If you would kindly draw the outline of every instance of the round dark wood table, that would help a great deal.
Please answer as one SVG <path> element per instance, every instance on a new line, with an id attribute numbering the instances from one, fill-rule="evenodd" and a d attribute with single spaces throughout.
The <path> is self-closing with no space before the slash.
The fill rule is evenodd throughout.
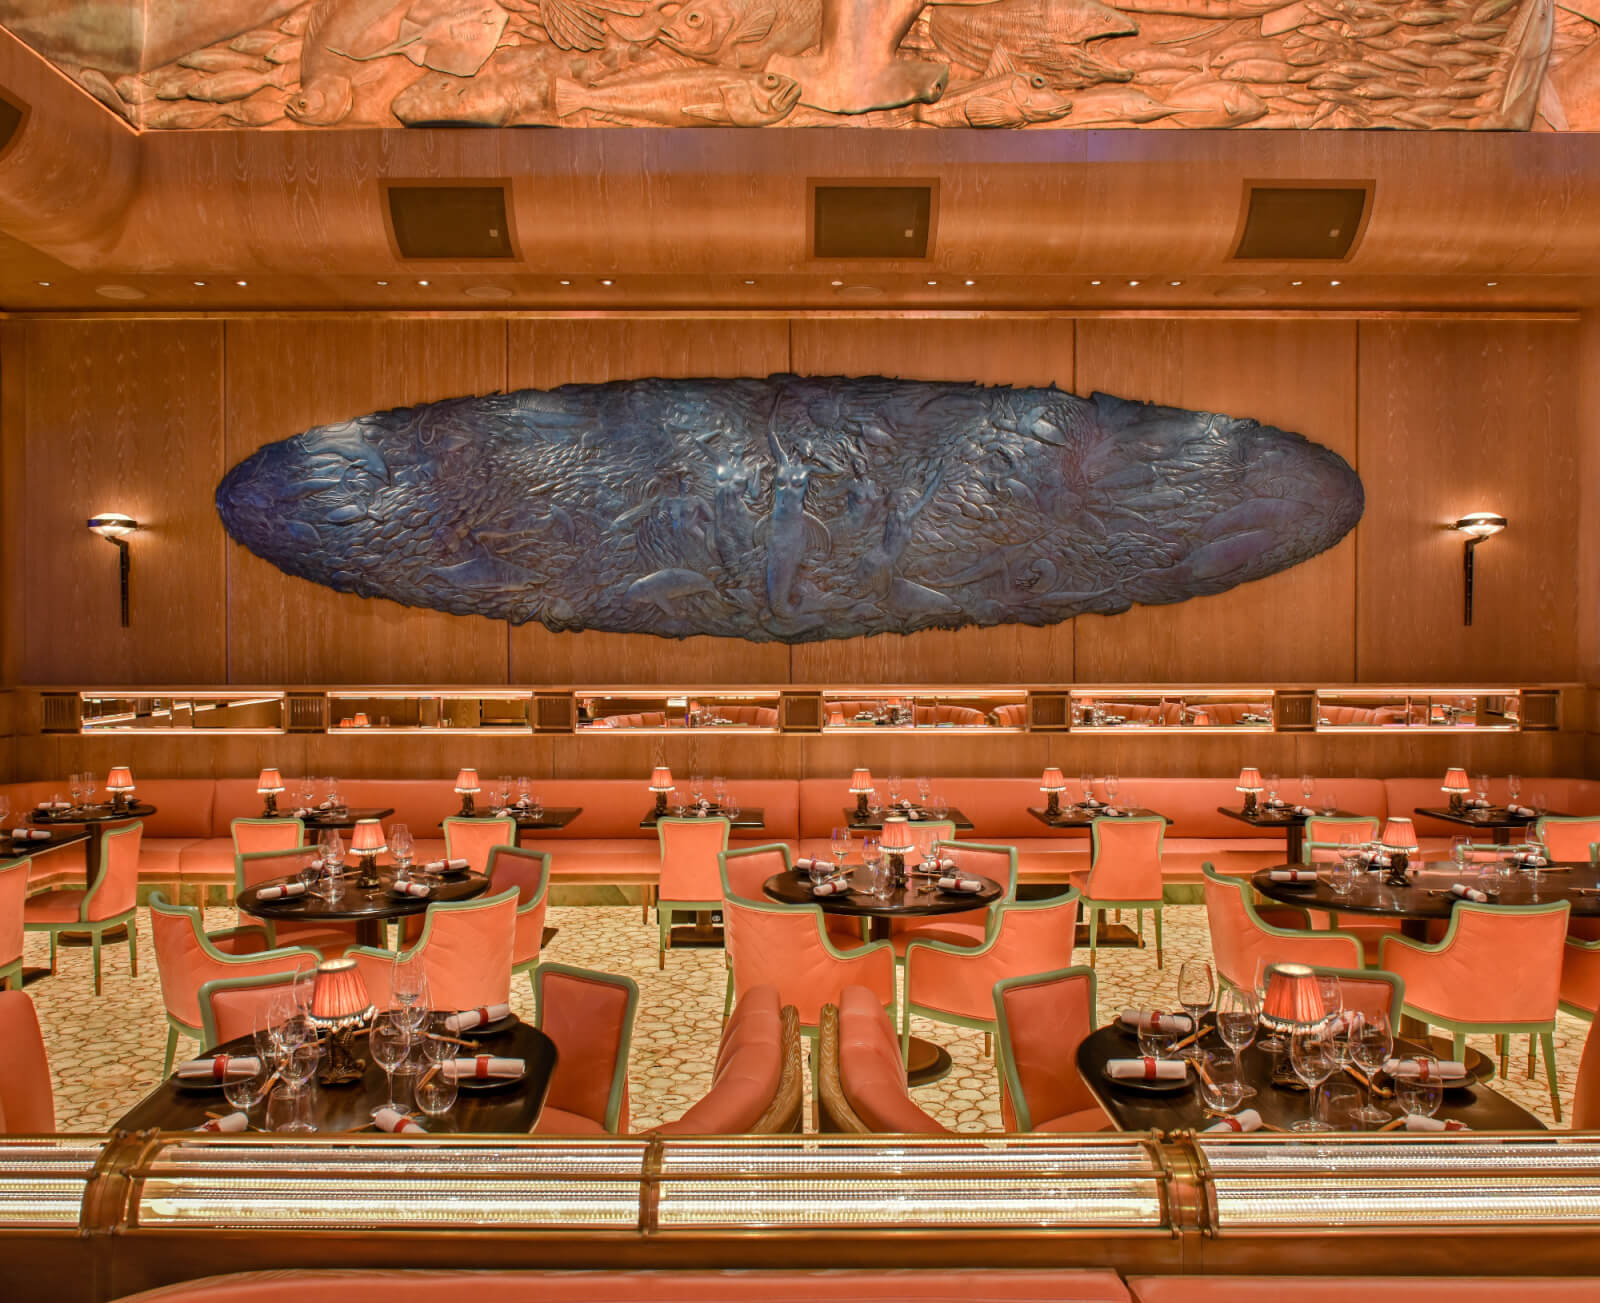
<path id="1" fill-rule="evenodd" d="M 1140 1057 L 1136 1036 L 1115 1024 L 1095 1031 L 1080 1043 L 1075 1060 L 1083 1080 L 1118 1128 L 1127 1131 L 1200 1130 L 1215 1123 L 1201 1097 L 1198 1076 L 1192 1069 L 1184 1083 L 1170 1092 L 1159 1093 L 1136 1084 L 1120 1084 L 1105 1077 L 1102 1070 L 1109 1060 Z M 1462 1122 L 1474 1130 L 1543 1130 L 1545 1124 L 1535 1115 L 1476 1079 L 1465 1086 L 1445 1089 L 1437 1117 Z M 1242 1106 L 1255 1109 L 1262 1117 L 1264 1130 L 1288 1130 L 1309 1113 L 1309 1092 L 1274 1083 L 1274 1062 L 1282 1058 L 1253 1044 L 1242 1051 L 1240 1061 L 1243 1078 L 1258 1092 Z M 1207 1030 L 1198 1046 L 1220 1058 L 1231 1058 L 1231 1052 L 1216 1033 L 1213 1021 L 1206 1019 Z M 1396 1037 L 1396 1058 L 1426 1052 L 1424 1046 Z M 1400 1111 L 1393 1097 L 1379 1096 L 1374 1102 L 1398 1115 Z M 1327 1080 L 1355 1083 L 1366 1094 L 1355 1078 L 1341 1070 Z M 1305 1133 L 1310 1140 L 1318 1133 Z"/>
<path id="2" fill-rule="evenodd" d="M 283 878 L 261 882 L 237 895 L 237 906 L 241 911 L 266 920 L 306 923 L 355 923 L 358 945 L 383 946 L 385 920 L 423 914 L 430 904 L 471 899 L 483 894 L 488 888 L 488 878 L 475 873 L 440 878 L 427 898 L 393 894 L 394 870 L 379 869 L 380 886 L 366 890 L 355 885 L 353 870 L 346 868 L 343 891 L 335 902 L 328 900 L 324 894 L 310 894 L 264 901 L 258 899 L 261 889 L 299 880 Z M 325 893 L 325 882 L 312 890 Z"/>
<path id="3" fill-rule="evenodd" d="M 99 880 L 104 834 L 114 826 L 150 817 L 158 813 L 158 808 L 148 803 L 130 801 L 124 809 L 114 810 L 109 803 L 53 812 L 43 812 L 35 809 L 29 813 L 28 821 L 35 826 L 52 829 L 59 827 L 82 827 L 89 839 L 85 852 L 86 881 L 91 887 Z"/>
<path id="4" fill-rule="evenodd" d="M 437 1118 L 416 1114 L 418 1123 L 432 1133 L 528 1133 L 538 1120 L 557 1061 L 557 1047 L 546 1034 L 518 1020 L 497 1035 L 469 1037 L 485 1054 L 525 1059 L 526 1070 L 522 1079 L 482 1089 L 462 1088 L 449 1112 Z M 314 1080 L 305 1087 L 313 1092 L 311 1119 L 319 1133 L 350 1132 L 370 1124 L 373 1108 L 389 1098 L 384 1072 L 368 1052 L 365 1033 L 359 1031 L 353 1039 L 353 1053 L 365 1062 L 363 1079 L 340 1085 L 321 1085 Z M 207 1120 L 207 1112 L 232 1113 L 220 1087 L 181 1085 L 175 1075 L 163 1082 L 115 1124 L 118 1128 L 184 1130 L 198 1127 Z M 408 1104 L 415 1075 L 403 1069 L 395 1074 L 395 1101 Z M 216 1052 L 246 1056 L 255 1054 L 253 1039 L 245 1037 L 219 1047 Z M 250 1109 L 252 1129 L 259 1128 L 266 1112 L 264 1103 Z M 458 1053 L 467 1058 L 481 1050 L 462 1047 Z"/>
<path id="5" fill-rule="evenodd" d="M 1005 895 L 999 883 L 977 874 L 964 871 L 961 876 L 983 882 L 983 889 L 975 894 L 939 891 L 934 878 L 913 876 L 902 886 L 891 887 L 885 898 L 855 886 L 853 870 L 851 889 L 824 897 L 813 896 L 809 876 L 793 870 L 771 876 L 764 885 L 766 895 L 783 904 L 817 906 L 826 914 L 869 919 L 869 940 L 887 940 L 895 920 L 923 918 L 987 908 Z M 914 1036 L 908 1046 L 907 1075 L 909 1085 L 922 1085 L 940 1079 L 950 1071 L 953 1062 L 944 1048 Z"/>

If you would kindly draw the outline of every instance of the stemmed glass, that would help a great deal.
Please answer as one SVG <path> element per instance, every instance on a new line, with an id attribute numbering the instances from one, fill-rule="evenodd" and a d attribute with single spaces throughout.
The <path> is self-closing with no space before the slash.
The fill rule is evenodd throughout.
<path id="1" fill-rule="evenodd" d="M 496 781 L 496 807 L 497 813 L 503 812 L 507 807 L 511 799 L 512 781 L 512 775 L 500 775 Z"/>
<path id="2" fill-rule="evenodd" d="M 698 806 L 704 798 L 705 779 L 703 775 L 693 774 L 690 780 L 690 792 L 693 803 Z"/>
<path id="3" fill-rule="evenodd" d="M 877 898 L 887 898 L 889 882 L 887 873 L 883 871 L 883 853 L 879 836 L 875 834 L 864 834 L 862 841 L 862 858 L 869 872 L 871 890 Z"/>
<path id="4" fill-rule="evenodd" d="M 1479 802 L 1486 802 L 1488 798 L 1489 779 L 1487 774 L 1480 773 L 1473 775 L 1472 780 L 1474 798 Z"/>
<path id="5" fill-rule="evenodd" d="M 725 808 L 728 798 L 728 787 L 726 778 L 722 776 L 712 776 L 712 793 L 714 806 L 719 810 Z"/>
<path id="6" fill-rule="evenodd" d="M 1181 963 L 1178 980 L 1178 999 L 1190 1017 L 1192 1033 L 1200 1030 L 1200 1018 L 1210 1007 L 1215 995 L 1215 981 L 1210 963 L 1202 960 L 1188 960 Z M 1182 1051 L 1182 1058 L 1199 1059 L 1203 1053 L 1196 1039 Z"/>
<path id="7" fill-rule="evenodd" d="M 73 810 L 80 809 L 83 803 L 81 774 L 74 772 L 69 775 L 68 790 Z"/>
<path id="8" fill-rule="evenodd" d="M 1373 1097 L 1372 1075 L 1390 1058 L 1393 1046 L 1393 1037 L 1389 1017 L 1384 1010 L 1354 1012 L 1348 1021 L 1349 1025 L 1348 1045 L 1351 1060 L 1367 1077 L 1368 1097 L 1365 1106 L 1354 1115 L 1358 1121 L 1372 1125 L 1379 1125 L 1390 1120 L 1390 1113 L 1376 1106 Z"/>
<path id="9" fill-rule="evenodd" d="M 541 796 L 537 793 L 531 793 L 527 813 L 535 820 L 542 819 L 544 814 Z"/>
<path id="10" fill-rule="evenodd" d="M 875 786 L 867 795 L 867 803 L 869 815 L 875 822 L 880 821 L 885 809 L 883 797 Z"/>
<path id="11" fill-rule="evenodd" d="M 1120 789 L 1120 778 L 1113 772 L 1108 772 L 1104 780 L 1104 786 L 1108 805 L 1115 807 L 1118 793 Z"/>
<path id="12" fill-rule="evenodd" d="M 1330 974 L 1317 973 L 1316 980 L 1324 1011 L 1324 1022 L 1330 1026 L 1337 1025 L 1341 1018 L 1344 1007 L 1342 984 L 1338 977 Z"/>
<path id="13" fill-rule="evenodd" d="M 888 802 L 891 807 L 898 807 L 901 798 L 902 780 L 898 775 L 891 775 L 886 780 L 888 792 Z"/>
<path id="14" fill-rule="evenodd" d="M 258 1068 L 254 1074 L 228 1074 L 223 1083 L 224 1097 L 233 1109 L 246 1114 L 261 1101 L 265 1094 L 265 1088 L 272 1069 L 267 1058 L 258 1055 Z"/>
<path id="15" fill-rule="evenodd" d="M 918 777 L 915 781 L 920 807 L 927 809 L 931 794 L 931 781 L 926 777 Z"/>
<path id="16" fill-rule="evenodd" d="M 1418 1055 L 1409 1060 L 1419 1067 L 1415 1074 L 1407 1073 L 1396 1078 L 1394 1084 L 1397 1099 L 1406 1115 L 1435 1116 L 1442 1102 L 1442 1085 L 1439 1076 L 1437 1060 L 1432 1056 Z"/>
<path id="17" fill-rule="evenodd" d="M 388 846 L 395 859 L 401 874 L 404 875 L 410 867 L 414 848 L 413 837 L 405 823 L 395 823 L 390 825 L 388 836 Z"/>
<path id="18" fill-rule="evenodd" d="M 1265 795 L 1266 806 L 1272 807 L 1278 798 L 1279 775 L 1275 773 L 1269 773 L 1264 777 Z"/>
<path id="19" fill-rule="evenodd" d="M 318 845 L 323 863 L 331 868 L 342 863 L 344 855 L 344 843 L 339 831 L 329 827 L 319 834 Z"/>
<path id="20" fill-rule="evenodd" d="M 526 776 L 519 776 L 516 780 L 517 803 L 519 807 L 526 807 L 531 801 L 530 793 L 531 785 L 531 779 Z"/>
<path id="21" fill-rule="evenodd" d="M 949 804 L 947 799 L 942 795 L 935 794 L 932 799 L 931 811 L 935 820 L 942 821 L 946 820 L 949 813 Z"/>
<path id="22" fill-rule="evenodd" d="M 1292 1124 L 1295 1131 L 1321 1131 L 1332 1130 L 1330 1126 L 1316 1117 L 1316 1106 L 1322 1084 L 1332 1075 L 1336 1065 L 1331 1024 L 1324 1022 L 1307 1027 L 1296 1028 L 1291 1035 L 1290 1050 L 1291 1065 L 1296 1075 L 1308 1087 L 1310 1103 L 1307 1117 Z"/>
<path id="23" fill-rule="evenodd" d="M 1088 807 L 1093 799 L 1094 778 L 1092 774 L 1086 772 L 1081 774 L 1079 779 L 1082 795 L 1081 805 Z"/>
<path id="24" fill-rule="evenodd" d="M 1303 802 L 1308 808 L 1312 807 L 1317 782 L 1312 774 L 1302 774 L 1300 780 Z"/>
<path id="25" fill-rule="evenodd" d="M 1217 1003 L 1217 1019 L 1219 1034 L 1233 1054 L 1236 1078 L 1241 1086 L 1241 1098 L 1252 1097 L 1258 1092 L 1245 1081 L 1240 1060 L 1242 1050 L 1250 1045 L 1257 1032 L 1260 1005 L 1253 992 L 1226 986 L 1220 993 Z"/>
<path id="26" fill-rule="evenodd" d="M 850 829 L 846 826 L 836 826 L 832 828 L 830 846 L 835 865 L 843 866 L 845 860 L 849 853 L 851 844 L 851 836 Z"/>
<path id="27" fill-rule="evenodd" d="M 421 1073 L 413 1087 L 413 1093 L 418 1109 L 427 1116 L 436 1118 L 448 1112 L 458 1098 L 459 1082 L 455 1076 L 440 1070 Z"/>
<path id="28" fill-rule="evenodd" d="M 1515 804 L 1519 803 L 1522 781 L 1520 776 L 1516 774 L 1507 774 L 1507 789 L 1510 803 Z"/>
<path id="29" fill-rule="evenodd" d="M 381 1012 L 375 1017 L 369 1033 L 369 1044 L 374 1060 L 385 1070 L 387 1101 L 373 1110 L 374 1114 L 384 1108 L 403 1112 L 404 1106 L 394 1101 L 394 1070 L 408 1058 L 412 1042 L 411 1030 L 400 1020 L 399 1010 Z"/>
<path id="30" fill-rule="evenodd" d="M 456 1038 L 451 1033 L 448 1024 L 451 1014 L 446 1011 L 431 1011 L 424 1021 L 425 1034 L 422 1039 L 422 1053 L 424 1060 L 430 1064 L 439 1064 L 454 1057 L 458 1047 L 453 1043 Z"/>
<path id="31" fill-rule="evenodd" d="M 428 1011 L 427 984 L 421 961 L 403 959 L 398 951 L 392 965 L 391 996 L 394 1006 L 391 1011 L 408 1032 L 414 1032 L 422 1025 Z"/>
<path id="32" fill-rule="evenodd" d="M 316 1128 L 308 1118 L 309 1108 L 301 1099 L 321 1059 L 321 1045 L 313 1040 L 306 1040 L 285 1051 L 281 1069 L 283 1080 L 290 1094 L 296 1097 L 291 1120 L 276 1126 L 276 1130 L 287 1132 L 313 1132 Z"/>

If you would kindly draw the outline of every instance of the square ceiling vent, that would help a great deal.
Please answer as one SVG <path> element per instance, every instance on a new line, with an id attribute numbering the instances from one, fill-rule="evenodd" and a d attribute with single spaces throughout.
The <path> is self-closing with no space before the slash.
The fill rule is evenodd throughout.
<path id="1" fill-rule="evenodd" d="M 1347 259 L 1365 226 L 1371 194 L 1371 185 L 1355 183 L 1313 186 L 1248 186 L 1242 230 L 1234 257 L 1243 260 L 1309 261 Z"/>
<path id="2" fill-rule="evenodd" d="M 812 241 L 814 258 L 820 259 L 923 259 L 929 256 L 936 203 L 936 185 L 929 180 L 900 184 L 865 182 L 817 182 L 813 184 Z"/>
<path id="3" fill-rule="evenodd" d="M 505 185 L 499 183 L 483 185 L 435 185 L 390 183 L 385 187 L 390 227 L 399 256 L 408 260 L 478 260 L 515 258 Z"/>

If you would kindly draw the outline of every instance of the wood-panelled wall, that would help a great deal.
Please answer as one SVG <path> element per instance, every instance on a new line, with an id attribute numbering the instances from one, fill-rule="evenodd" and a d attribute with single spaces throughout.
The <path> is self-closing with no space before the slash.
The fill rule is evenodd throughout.
<path id="1" fill-rule="evenodd" d="M 676 682 L 968 682 L 1574 680 L 1596 663 L 1592 635 L 1579 653 L 1580 518 L 1596 459 L 1579 430 L 1579 350 L 1595 361 L 1600 343 L 1571 319 L 861 318 L 840 319 L 379 317 L 324 316 L 139 320 L 19 318 L 0 323 L 0 421 L 4 430 L 0 579 L 8 632 L 0 642 L 0 683 Z M 516 628 L 343 595 L 287 576 L 226 539 L 212 503 L 223 470 L 266 441 L 379 408 L 489 390 L 650 375 L 759 375 L 782 370 L 1045 384 L 1256 417 L 1335 448 L 1359 469 L 1367 489 L 1367 516 L 1350 539 L 1301 567 L 1222 595 L 1038 629 L 1016 627 L 871 638 L 795 647 Z M 82 526 L 96 509 L 123 509 L 147 525 L 133 540 L 133 627 L 118 628 L 114 553 Z M 1512 526 L 1480 551 L 1475 625 L 1461 625 L 1461 543 L 1445 523 L 1477 507 L 1505 512 Z M 1001 758 L 1018 741 L 983 743 L 971 767 L 1007 769 L 1048 749 L 1042 737 Z M 1127 771 L 1166 768 L 1162 753 L 1120 741 Z M 805 744 L 826 773 L 843 741 L 815 739 Z M 1235 763 L 1232 744 L 1205 741 L 1218 769 Z M 788 758 L 763 768 L 801 773 L 810 765 Z M 552 744 L 577 756 L 583 742 Z"/>

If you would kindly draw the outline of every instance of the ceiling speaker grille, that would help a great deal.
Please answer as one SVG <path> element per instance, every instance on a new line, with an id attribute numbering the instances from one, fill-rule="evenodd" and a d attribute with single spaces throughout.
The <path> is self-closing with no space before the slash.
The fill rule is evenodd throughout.
<path id="1" fill-rule="evenodd" d="M 0 95 L 0 154 L 4 153 L 21 127 L 24 115 L 22 107 Z"/>
<path id="2" fill-rule="evenodd" d="M 932 186 L 818 185 L 814 188 L 813 254 L 818 259 L 924 259 L 930 251 L 933 205 Z"/>
<path id="3" fill-rule="evenodd" d="M 445 259 L 452 260 L 505 259 L 516 257 L 510 234 L 506 195 L 503 186 L 458 186 L 390 185 L 386 191 L 395 244 L 404 259 Z"/>
<path id="4" fill-rule="evenodd" d="M 1369 194 L 1365 187 L 1251 187 L 1243 232 L 1234 256 L 1238 259 L 1297 261 L 1308 260 L 1341 260 L 1348 256 L 1360 231 Z"/>

